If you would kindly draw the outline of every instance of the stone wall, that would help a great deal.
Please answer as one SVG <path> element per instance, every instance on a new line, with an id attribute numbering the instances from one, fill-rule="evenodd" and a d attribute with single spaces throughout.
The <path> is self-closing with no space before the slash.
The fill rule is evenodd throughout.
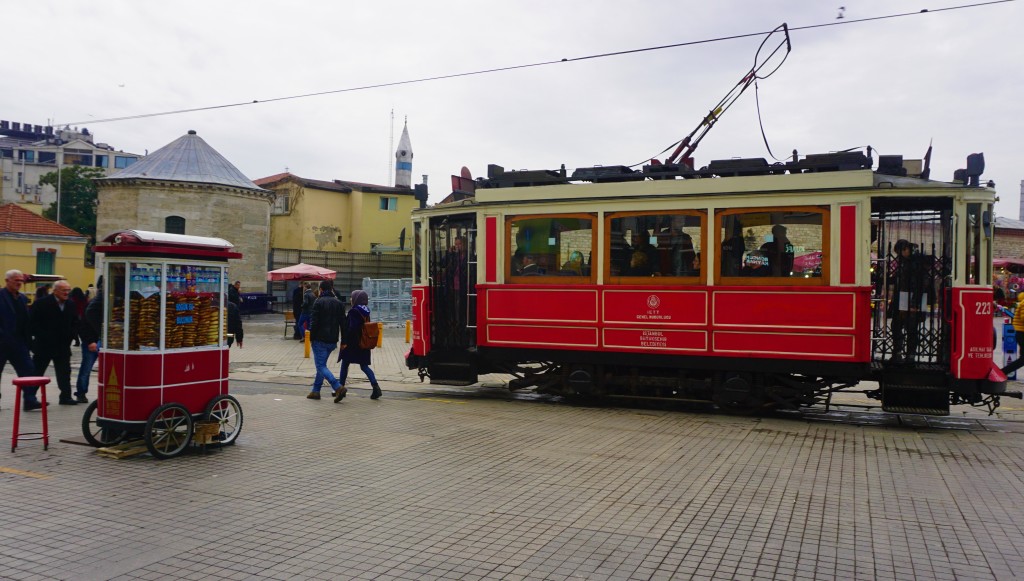
<path id="1" fill-rule="evenodd" d="M 97 217 L 97 235 L 100 240 L 116 230 L 133 229 L 165 232 L 165 219 L 169 216 L 179 216 L 185 219 L 185 234 L 190 235 L 222 238 L 232 243 L 243 258 L 229 262 L 229 281 L 241 280 L 243 292 L 265 292 L 269 238 L 270 209 L 272 202 L 271 194 L 217 185 L 139 180 L 118 181 L 99 184 L 99 207 Z"/>
<path id="2" fill-rule="evenodd" d="M 1024 230 L 1008 229 L 999 228 L 995 231 L 993 247 L 993 257 L 998 258 L 1010 258 L 1019 259 L 1024 258 Z"/>

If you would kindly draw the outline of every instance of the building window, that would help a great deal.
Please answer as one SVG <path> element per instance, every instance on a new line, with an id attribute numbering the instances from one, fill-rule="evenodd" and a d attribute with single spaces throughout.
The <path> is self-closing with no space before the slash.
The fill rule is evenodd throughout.
<path id="1" fill-rule="evenodd" d="M 65 153 L 64 158 L 64 164 L 68 165 L 93 166 L 93 156 L 91 155 L 79 153 Z"/>
<path id="2" fill-rule="evenodd" d="M 133 164 L 136 160 L 136 158 L 120 156 L 115 156 L 115 168 L 120 169 L 126 168 Z"/>
<path id="3" fill-rule="evenodd" d="M 17 183 L 16 187 L 20 189 L 23 185 L 23 173 L 21 172 L 17 172 Z"/>
<path id="4" fill-rule="evenodd" d="M 55 274 L 54 270 L 55 262 L 56 250 L 52 249 L 37 249 L 36 254 L 36 274 Z"/>
<path id="5" fill-rule="evenodd" d="M 272 214 L 279 215 L 289 213 L 289 196 L 286 194 L 277 194 L 272 209 Z"/>
<path id="6" fill-rule="evenodd" d="M 10 149 L 2 148 L 4 149 L 0 149 L 0 158 L 13 158 L 14 153 L 14 149 Z"/>
<path id="7" fill-rule="evenodd" d="M 48 152 L 40 151 L 38 157 L 39 163 L 56 163 L 56 152 Z"/>
<path id="8" fill-rule="evenodd" d="M 185 234 L 185 218 L 178 216 L 168 216 L 165 220 L 165 232 L 175 234 Z"/>
<path id="9" fill-rule="evenodd" d="M 380 210 L 391 211 L 397 211 L 397 197 L 389 197 L 381 196 L 380 201 Z"/>
<path id="10" fill-rule="evenodd" d="M 34 163 L 35 159 L 35 152 L 31 150 L 19 150 L 19 160 L 23 160 L 28 163 Z"/>
<path id="11" fill-rule="evenodd" d="M 105 155 L 98 155 L 94 157 L 96 161 L 95 166 L 102 168 L 109 168 L 109 156 Z"/>

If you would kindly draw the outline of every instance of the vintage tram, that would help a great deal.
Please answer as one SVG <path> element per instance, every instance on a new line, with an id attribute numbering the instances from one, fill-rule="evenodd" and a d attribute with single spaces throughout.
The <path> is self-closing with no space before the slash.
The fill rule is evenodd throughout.
<path id="1" fill-rule="evenodd" d="M 886 411 L 946 415 L 955 403 L 996 408 L 1006 392 L 1006 379 L 993 360 L 993 297 L 990 274 L 994 190 L 979 183 L 984 159 L 976 153 L 952 183 L 929 180 L 928 162 L 880 155 L 877 169 L 870 149 L 811 156 L 773 165 L 760 158 L 714 161 L 700 170 L 684 164 L 614 167 L 508 172 L 490 165 L 486 180 L 452 179 L 459 186 L 448 202 L 414 211 L 413 341 L 406 364 L 434 383 L 469 385 L 486 373 L 512 374 L 508 387 L 562 395 L 653 398 L 710 402 L 728 410 L 798 409 L 827 402 L 837 390 L 862 390 Z M 856 387 L 863 381 L 877 381 L 877 387 Z"/>

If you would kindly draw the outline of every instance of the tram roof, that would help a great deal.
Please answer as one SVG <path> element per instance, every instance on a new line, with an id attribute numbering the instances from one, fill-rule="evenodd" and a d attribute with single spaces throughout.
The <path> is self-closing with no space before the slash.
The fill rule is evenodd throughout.
<path id="1" fill-rule="evenodd" d="M 601 183 L 574 183 L 518 187 L 478 188 L 475 195 L 476 203 L 489 203 L 607 198 L 612 199 L 658 196 L 718 196 L 742 194 L 755 195 L 759 194 L 888 189 L 931 189 L 964 188 L 963 184 L 878 174 L 869 169 L 859 170 L 794 174 L 691 179 L 675 179 Z"/>

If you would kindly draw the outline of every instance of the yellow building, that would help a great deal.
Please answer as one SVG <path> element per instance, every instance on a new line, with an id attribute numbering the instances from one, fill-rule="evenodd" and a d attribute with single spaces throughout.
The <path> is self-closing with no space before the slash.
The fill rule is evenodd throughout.
<path id="1" fill-rule="evenodd" d="M 85 288 L 94 282 L 94 269 L 85 265 L 86 237 L 67 227 L 42 217 L 15 204 L 0 205 L 0 272 L 16 269 L 28 274 L 61 275 L 74 287 Z M 33 288 L 28 288 L 25 292 L 31 292 Z"/>
<path id="2" fill-rule="evenodd" d="M 413 189 L 406 187 L 392 187 L 339 180 L 329 181 L 306 179 L 287 172 L 255 180 L 257 186 L 275 192 L 276 201 L 271 210 L 271 232 L 270 245 L 271 249 L 292 249 L 358 253 L 408 251 L 412 241 L 408 231 L 412 210 L 418 206 Z"/>

